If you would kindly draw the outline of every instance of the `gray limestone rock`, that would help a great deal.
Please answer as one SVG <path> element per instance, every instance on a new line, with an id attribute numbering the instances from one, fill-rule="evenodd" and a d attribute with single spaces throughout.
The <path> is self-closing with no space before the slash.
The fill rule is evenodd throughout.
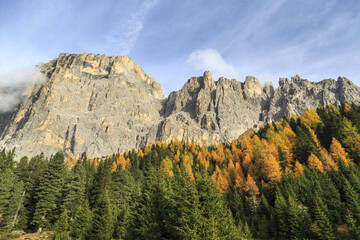
<path id="1" fill-rule="evenodd" d="M 168 141 L 175 139 L 209 143 L 218 142 L 228 142 L 237 138 L 247 130 L 269 121 L 278 121 L 284 116 L 301 113 L 304 108 L 315 108 L 320 104 L 324 105 L 333 104 L 337 106 L 342 102 L 353 102 L 360 105 L 360 88 L 347 79 L 339 77 L 337 81 L 330 79 L 315 83 L 296 76 L 290 79 L 280 77 L 279 86 L 276 90 L 271 83 L 266 83 L 263 88 L 255 77 L 246 77 L 245 83 L 221 77 L 218 81 L 213 81 L 211 72 L 206 71 L 203 76 L 190 78 L 180 90 L 171 93 L 168 98 L 164 97 L 161 86 L 139 66 L 128 57 L 124 57 L 87 54 L 60 54 L 58 58 L 40 66 L 42 73 L 47 77 L 47 81 L 32 85 L 23 95 L 19 105 L 14 110 L 0 113 L 0 145 L 9 148 L 16 147 L 18 158 L 24 155 L 32 156 L 44 152 L 46 156 L 61 150 L 71 156 L 81 156 L 85 154 L 90 157 L 99 157 L 123 151 L 159 141 Z"/>

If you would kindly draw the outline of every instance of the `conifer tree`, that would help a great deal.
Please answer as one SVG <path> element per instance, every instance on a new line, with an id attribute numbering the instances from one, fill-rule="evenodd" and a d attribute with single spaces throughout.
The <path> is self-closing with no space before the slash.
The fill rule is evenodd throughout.
<path id="1" fill-rule="evenodd" d="M 313 230 L 316 235 L 319 239 L 325 239 L 323 240 L 331 239 L 335 239 L 334 232 L 332 226 L 326 213 L 328 212 L 326 205 L 323 202 L 319 197 L 315 197 L 315 204 L 313 212 L 315 221 L 314 222 Z"/>
<path id="2" fill-rule="evenodd" d="M 54 234 L 52 237 L 53 240 L 71 240 L 71 238 L 69 234 L 69 229 L 68 216 L 67 211 L 64 211 L 56 222 L 54 228 Z"/>
<path id="3" fill-rule="evenodd" d="M 70 218 L 74 216 L 75 212 L 80 205 L 81 205 L 84 200 L 85 196 L 85 183 L 86 185 L 85 178 L 85 171 L 84 167 L 80 164 L 76 164 L 71 170 L 71 171 L 64 185 L 63 192 L 63 209 L 66 209 Z"/>
<path id="4" fill-rule="evenodd" d="M 107 190 L 103 190 L 105 191 L 100 195 L 95 203 L 93 210 L 93 215 L 91 231 L 88 239 L 92 239 L 111 240 L 114 229 L 114 211 L 113 213 L 114 208 L 111 203 L 110 200 L 109 195 Z"/>
<path id="5" fill-rule="evenodd" d="M 357 222 L 355 218 L 354 220 L 353 214 L 347 208 L 346 221 L 348 228 L 350 236 L 354 239 L 360 239 L 360 225 L 358 220 Z"/>
<path id="6" fill-rule="evenodd" d="M 7 211 L 7 215 L 9 219 L 8 222 L 10 223 L 11 221 L 11 227 L 14 227 L 16 222 L 17 222 L 19 209 L 20 209 L 23 204 L 24 198 L 23 191 L 24 193 L 24 185 L 22 181 L 16 183 L 15 184 L 11 193 L 11 195 L 8 208 Z"/>
<path id="7" fill-rule="evenodd" d="M 130 236 L 134 239 L 160 239 L 167 236 L 169 238 L 176 233 L 172 227 L 172 219 L 170 214 L 173 210 L 174 206 L 170 198 L 171 189 L 168 181 L 166 181 L 166 175 L 162 170 L 158 171 L 151 167 L 148 171 L 141 193 L 137 200 L 137 204 L 133 206 L 133 210 L 132 208 L 133 215 L 130 226 Z"/>
<path id="8" fill-rule="evenodd" d="M 74 239 L 83 240 L 88 239 L 87 237 L 89 236 L 92 223 L 92 213 L 90 209 L 88 201 L 86 201 L 80 205 L 76 211 L 72 221 L 70 224 L 70 236 Z"/>
<path id="9" fill-rule="evenodd" d="M 0 170 L 0 227 L 2 226 L 1 225 L 5 226 L 9 224 L 6 214 L 7 213 L 11 198 L 11 192 L 13 188 L 13 173 L 9 168 L 5 168 Z"/>
<path id="10" fill-rule="evenodd" d="M 287 209 L 288 209 L 286 200 L 282 194 L 280 189 L 278 188 L 277 187 L 276 192 L 275 204 L 274 208 L 276 216 L 277 228 L 277 232 L 280 238 L 283 239 L 287 238 L 289 231 L 288 218 L 287 213 Z"/>
<path id="11" fill-rule="evenodd" d="M 57 220 L 58 216 L 59 204 L 61 197 L 61 190 L 63 185 L 66 172 L 66 168 L 64 164 L 64 158 L 63 154 L 59 152 L 54 155 L 50 160 L 47 168 L 41 178 L 39 184 L 36 194 L 36 201 L 37 199 L 36 207 L 34 215 L 33 223 L 39 227 L 39 231 L 40 229 L 48 227 Z"/>
<path id="12" fill-rule="evenodd" d="M 128 226 L 130 218 L 130 207 L 131 195 L 135 192 L 136 188 L 136 184 L 134 178 L 127 169 L 112 173 L 113 181 L 112 193 L 117 211 L 114 233 L 115 238 L 125 238 L 126 230 Z"/>

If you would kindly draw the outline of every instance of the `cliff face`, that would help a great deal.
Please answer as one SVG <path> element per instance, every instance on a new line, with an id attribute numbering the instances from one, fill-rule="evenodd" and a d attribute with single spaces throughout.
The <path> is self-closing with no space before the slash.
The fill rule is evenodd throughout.
<path id="1" fill-rule="evenodd" d="M 31 87 L 17 108 L 12 111 L 0 114 L 0 132 L 1 136 L 0 145 L 9 148 L 16 147 L 18 156 L 27 155 L 31 156 L 43 152 L 48 155 L 60 150 L 72 155 L 80 156 L 86 153 L 90 157 L 98 157 L 122 151 L 158 141 L 168 141 L 174 138 L 181 140 L 190 139 L 200 142 L 204 141 L 208 143 L 231 141 L 250 128 L 254 128 L 267 121 L 279 121 L 284 115 L 288 117 L 291 113 L 300 114 L 304 108 L 316 108 L 319 103 L 323 105 L 331 104 L 338 105 L 342 102 L 353 102 L 360 105 L 360 89 L 346 78 L 330 79 L 315 83 L 296 76 L 290 79 L 280 79 L 278 89 L 267 83 L 263 88 L 255 77 L 246 77 L 244 83 L 231 79 L 221 78 L 217 81 L 213 81 L 211 73 L 207 71 L 203 76 L 190 78 L 180 90 L 170 94 L 168 98 L 164 98 L 161 86 L 150 76 L 145 74 L 142 68 L 127 57 L 110 57 L 91 54 L 60 54 L 59 57 L 41 66 L 41 70 L 49 80 Z"/>
<path id="2" fill-rule="evenodd" d="M 154 123 L 161 117 L 160 112 L 164 98 L 161 86 L 150 76 L 145 74 L 142 68 L 127 57 L 110 57 L 90 54 L 86 55 L 60 54 L 60 56 L 41 67 L 43 73 L 48 77 L 48 81 L 42 84 L 34 86 L 28 95 L 12 114 L 10 123 L 5 126 L 1 134 L 1 143 L 8 148 L 16 147 L 18 155 L 33 155 L 43 152 L 47 155 L 60 150 L 76 155 L 81 155 L 86 152 L 89 156 L 99 156 L 125 150 L 143 144 L 143 138 L 155 139 L 157 129 Z"/>

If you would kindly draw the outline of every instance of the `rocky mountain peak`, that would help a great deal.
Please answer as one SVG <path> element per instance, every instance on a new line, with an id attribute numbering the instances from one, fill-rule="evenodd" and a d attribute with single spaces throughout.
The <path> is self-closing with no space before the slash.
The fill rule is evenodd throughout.
<path id="1" fill-rule="evenodd" d="M 263 90 L 260 84 L 258 79 L 255 77 L 250 76 L 246 76 L 246 78 L 244 84 L 244 89 L 247 94 L 250 98 L 256 98 L 263 94 Z"/>
<path id="2" fill-rule="evenodd" d="M 20 104 L 11 112 L 0 114 L 0 144 L 8 148 L 16 147 L 19 157 L 26 155 L 31 156 L 43 152 L 48 156 L 59 150 L 71 156 L 81 156 L 85 154 L 90 157 L 99 157 L 123 151 L 159 141 L 168 141 L 175 139 L 209 143 L 218 142 L 228 142 L 238 137 L 247 130 L 270 121 L 278 121 L 284 116 L 290 116 L 291 113 L 300 114 L 304 108 L 315 108 L 320 104 L 324 105 L 333 104 L 337 106 L 342 102 L 346 102 L 360 104 L 360 88 L 345 78 L 329 79 L 318 82 L 311 82 L 297 75 L 289 79 L 279 78 L 279 88 L 275 89 L 271 83 L 266 83 L 263 88 L 256 77 L 247 76 L 244 82 L 222 77 L 213 82 L 211 71 L 205 71 L 202 76 L 190 78 L 180 90 L 172 92 L 168 98 L 164 97 L 161 86 L 129 57 L 88 54 L 69 54 L 65 53 L 48 63 L 39 65 L 41 72 L 48 77 L 47 81 L 36 84 L 29 90 Z"/>
<path id="3" fill-rule="evenodd" d="M 105 55 L 96 54 L 75 54 L 61 53 L 59 57 L 41 66 L 41 70 L 49 79 L 53 79 L 55 81 L 75 81 L 84 77 L 92 79 L 109 79 L 109 81 L 118 79 L 125 75 L 129 75 L 133 76 L 127 80 L 134 83 L 139 83 L 146 84 L 146 86 L 154 96 L 159 99 L 165 99 L 161 85 L 156 82 L 154 78 L 144 72 L 143 68 L 141 67 L 128 57 L 124 56 L 111 56 L 109 57 Z"/>
<path id="4" fill-rule="evenodd" d="M 209 71 L 205 71 L 203 75 L 203 82 L 204 88 L 210 88 L 214 86 L 215 85 L 212 79 L 212 73 Z"/>

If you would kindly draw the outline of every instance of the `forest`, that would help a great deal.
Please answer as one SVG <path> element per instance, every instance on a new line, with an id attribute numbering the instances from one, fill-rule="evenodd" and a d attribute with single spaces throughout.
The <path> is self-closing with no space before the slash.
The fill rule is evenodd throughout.
<path id="1" fill-rule="evenodd" d="M 31 157 L 23 156 L 19 162 L 14 160 L 16 150 L 1 150 L 0 155 L 0 239 L 12 239 L 15 229 L 30 233 L 49 231 L 52 239 L 245 239 L 360 239 L 360 106 L 345 104 L 338 107 L 331 105 L 324 107 L 319 105 L 317 109 L 305 109 L 302 115 L 283 118 L 281 122 L 267 124 L 229 143 L 207 145 L 186 141 L 162 142 L 101 158 L 90 159 L 86 157 L 74 159 L 59 153 L 47 158 L 43 154 Z"/>

